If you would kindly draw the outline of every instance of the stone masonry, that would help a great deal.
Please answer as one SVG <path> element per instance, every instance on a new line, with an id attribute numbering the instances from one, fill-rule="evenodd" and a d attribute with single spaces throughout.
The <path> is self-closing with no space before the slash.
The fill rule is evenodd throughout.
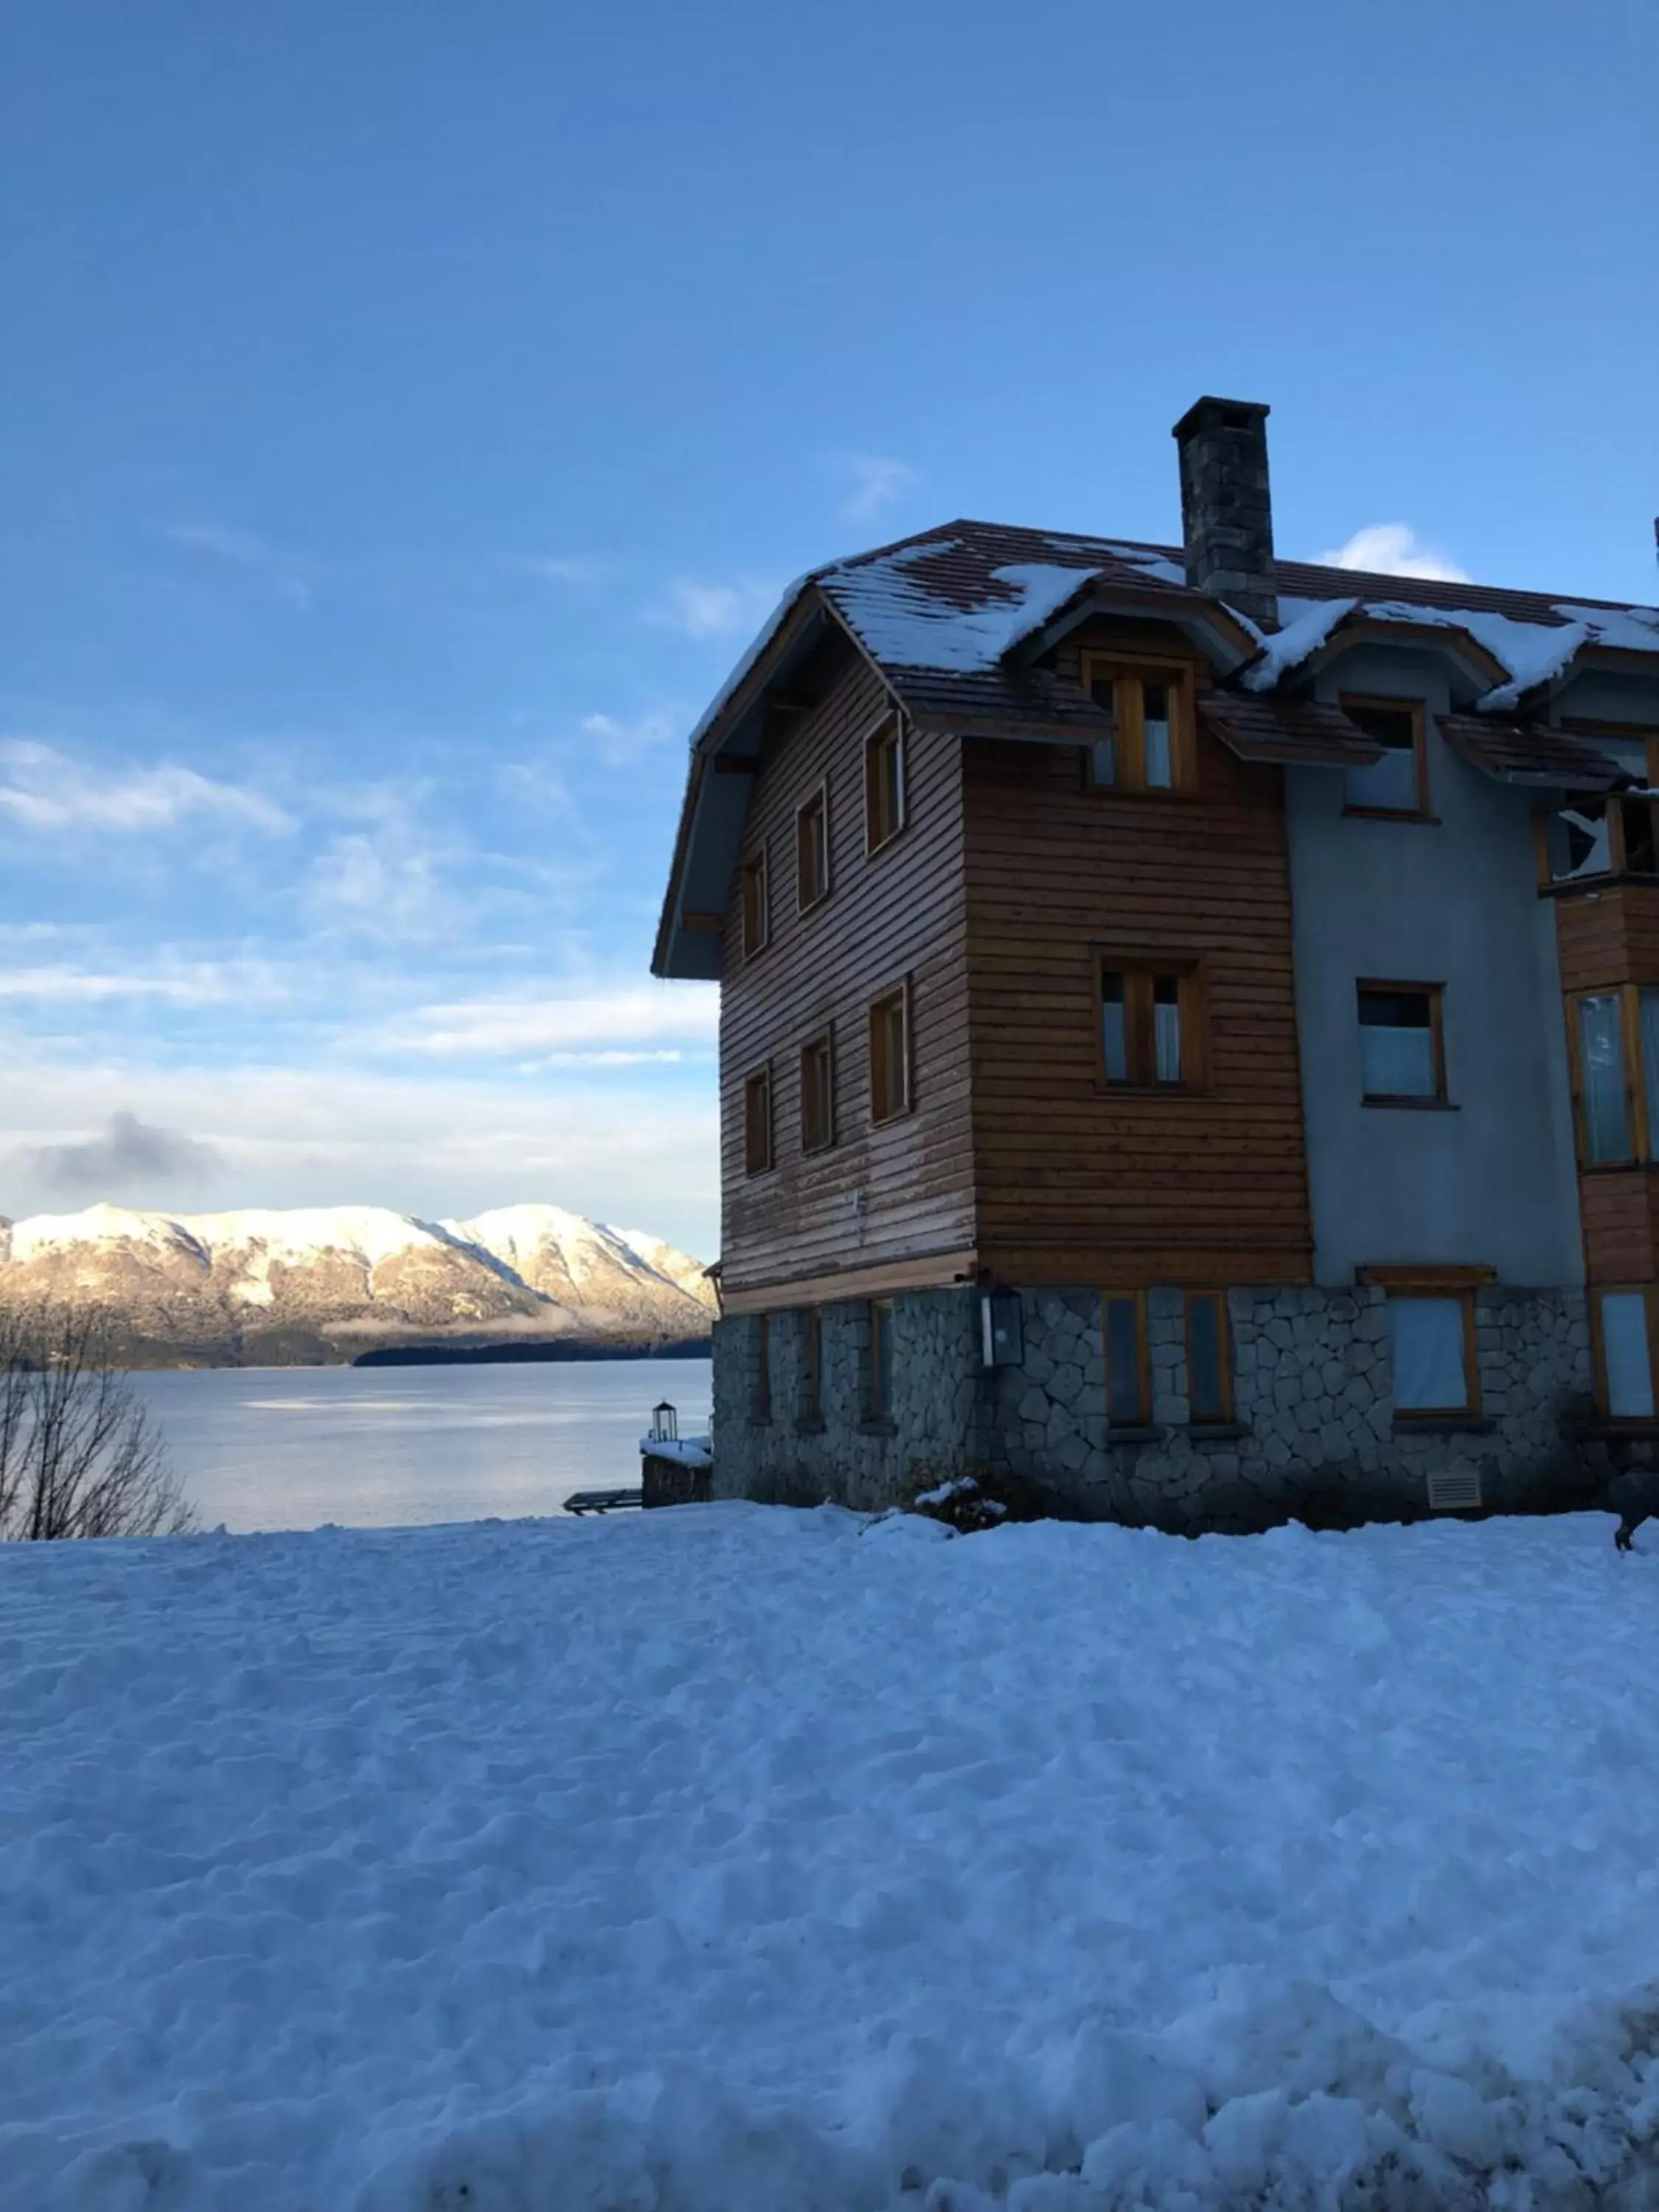
<path id="1" fill-rule="evenodd" d="M 714 1495 L 785 1503 L 836 1502 L 861 1510 L 878 1510 L 926 1483 L 927 1470 L 957 1473 L 973 1453 L 982 1391 L 978 1365 L 976 1304 L 965 1290 L 912 1294 L 894 1302 L 893 1409 L 886 1418 L 872 1414 L 870 1307 L 860 1301 L 820 1308 L 821 1380 L 817 1407 L 806 1404 L 805 1316 L 789 1310 L 769 1316 L 769 1413 L 763 1418 L 758 1358 L 759 1330 L 752 1316 L 738 1316 L 719 1323 L 714 1332 L 713 1432 L 714 1440 Z"/>
<path id="2" fill-rule="evenodd" d="M 1398 1421 L 1394 1414 L 1386 1294 L 1374 1288 L 1235 1290 L 1229 1294 L 1237 1419 L 1202 1428 L 1188 1421 L 1182 1293 L 1157 1289 L 1147 1295 L 1152 1418 L 1144 1430 L 1108 1430 L 1099 1295 L 1073 1289 L 1024 1292 L 1022 1363 L 987 1371 L 979 1361 L 977 1295 L 965 1287 L 896 1299 L 890 1417 L 870 1418 L 869 1308 L 856 1303 L 821 1309 L 823 1386 L 818 1415 L 801 1405 L 805 1317 L 787 1311 L 770 1317 L 770 1418 L 762 1418 L 755 1320 L 733 1316 L 715 1330 L 714 1493 L 805 1504 L 830 1499 L 866 1510 L 891 1504 L 951 1474 L 1008 1475 L 1050 1492 L 1060 1510 L 1186 1533 L 1254 1530 L 1295 1518 L 1328 1527 L 1416 1517 L 1431 1510 L 1430 1479 L 1478 1473 L 1485 1510 L 1542 1510 L 1591 1502 L 1610 1471 L 1604 1447 L 1595 1442 L 1589 1332 L 1583 1292 L 1482 1288 L 1475 1300 L 1481 1411 L 1478 1419 Z"/>

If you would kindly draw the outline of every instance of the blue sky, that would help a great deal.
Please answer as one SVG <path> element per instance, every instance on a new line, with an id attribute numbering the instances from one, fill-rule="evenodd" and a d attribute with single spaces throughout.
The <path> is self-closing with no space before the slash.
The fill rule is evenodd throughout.
<path id="1" fill-rule="evenodd" d="M 6 14 L 0 282 L 11 307 L 0 380 L 0 1213 L 113 1199 L 178 1207 L 374 1200 L 431 1215 L 538 1196 L 716 1250 L 712 994 L 651 984 L 646 969 L 691 724 L 785 581 L 815 562 L 961 514 L 1163 539 L 1178 531 L 1172 421 L 1202 391 L 1269 400 L 1279 550 L 1311 557 L 1391 527 L 1385 549 L 1498 582 L 1654 601 L 1659 335 L 1659 11 L 1647 0 L 1595 0 L 1580 10 L 1499 0 L 1165 7 L 847 0 L 830 12 L 737 1 L 584 9 L 514 0 L 55 4 Z"/>

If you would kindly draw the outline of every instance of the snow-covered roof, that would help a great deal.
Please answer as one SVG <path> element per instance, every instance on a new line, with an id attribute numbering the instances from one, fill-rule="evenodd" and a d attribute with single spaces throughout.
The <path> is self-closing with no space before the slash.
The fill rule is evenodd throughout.
<path id="1" fill-rule="evenodd" d="M 817 580 L 876 659 L 890 665 L 964 672 L 989 669 L 1103 573 L 1100 569 L 1062 562 L 1010 562 L 989 570 L 985 597 L 963 600 L 928 583 L 925 570 L 963 550 L 959 540 L 947 537 L 897 548 L 894 552 L 822 574 Z"/>
<path id="2" fill-rule="evenodd" d="M 1352 629 L 1387 624 L 1446 632 L 1446 648 L 1465 672 L 1459 706 L 1500 718 L 1593 650 L 1650 657 L 1659 678 L 1659 609 L 1284 562 L 1275 564 L 1281 628 L 1265 635 L 1244 614 L 1188 583 L 1181 548 L 963 520 L 809 571 L 790 590 L 696 727 L 691 776 L 654 963 L 659 974 L 717 974 L 718 941 L 690 945 L 680 917 L 688 868 L 702 885 L 702 907 L 720 904 L 745 805 L 738 778 L 711 779 L 726 788 L 711 793 L 702 774 L 703 756 L 726 744 L 736 731 L 750 759 L 760 739 L 752 711 L 815 623 L 833 620 L 861 651 L 915 726 L 967 736 L 981 734 L 1083 743 L 1106 732 L 1106 718 L 1078 684 L 1043 662 L 1048 648 L 1069 624 L 1096 611 L 1176 625 L 1206 652 L 1218 678 L 1270 702 L 1295 690 L 1298 672 Z M 1342 748 L 1328 731 L 1295 733 L 1288 721 L 1276 738 L 1253 727 L 1248 739 L 1261 757 L 1334 759 Z"/>
<path id="3" fill-rule="evenodd" d="M 816 584 L 873 659 L 885 669 L 963 674 L 997 670 L 1055 615 L 1083 594 L 1153 596 L 1210 611 L 1218 604 L 1188 585 L 1181 549 L 963 521 L 811 572 L 795 590 Z M 1263 653 L 1244 679 L 1253 690 L 1269 689 L 1323 645 L 1338 625 L 1351 619 L 1462 629 L 1501 665 L 1508 681 L 1491 694 L 1491 708 L 1500 708 L 1560 672 L 1586 647 L 1659 655 L 1659 609 L 1425 580 L 1375 575 L 1314 564 L 1277 563 L 1281 628 L 1261 640 Z M 1236 609 L 1224 612 L 1245 636 L 1261 636 Z"/>

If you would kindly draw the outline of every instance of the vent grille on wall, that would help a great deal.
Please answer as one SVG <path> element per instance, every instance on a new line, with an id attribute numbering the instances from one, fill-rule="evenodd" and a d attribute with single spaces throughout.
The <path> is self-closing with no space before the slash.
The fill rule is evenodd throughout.
<path id="1" fill-rule="evenodd" d="M 1428 1475 L 1428 1496 L 1431 1511 L 1452 1511 L 1480 1510 L 1482 1504 L 1481 1478 L 1478 1467 L 1456 1466 Z"/>

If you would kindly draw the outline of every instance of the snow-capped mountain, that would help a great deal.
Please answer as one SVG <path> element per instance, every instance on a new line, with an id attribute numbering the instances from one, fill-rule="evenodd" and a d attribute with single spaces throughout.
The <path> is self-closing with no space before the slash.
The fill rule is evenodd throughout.
<path id="1" fill-rule="evenodd" d="M 0 1222 L 0 1304 L 43 1295 L 98 1302 L 118 1313 L 144 1356 L 274 1361 L 351 1358 L 369 1346 L 422 1339 L 557 1337 L 605 1344 L 647 1345 L 702 1336 L 713 1319 L 713 1297 L 699 1263 L 659 1240 L 611 1229 L 548 1204 L 499 1208 L 471 1222 L 435 1223 L 372 1206 L 176 1215 L 97 1205 L 80 1212 Z"/>

